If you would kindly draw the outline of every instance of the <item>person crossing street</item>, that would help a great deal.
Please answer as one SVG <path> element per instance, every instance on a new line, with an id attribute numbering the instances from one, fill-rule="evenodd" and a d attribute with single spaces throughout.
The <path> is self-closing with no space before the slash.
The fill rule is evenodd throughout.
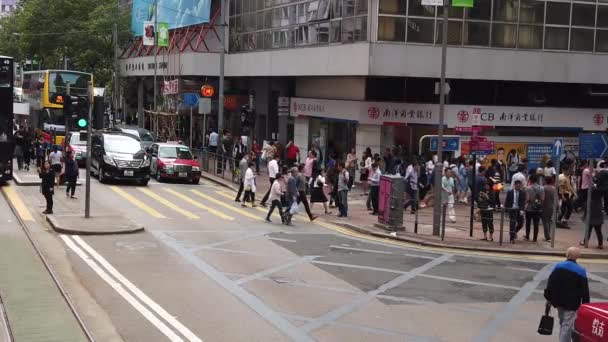
<path id="1" fill-rule="evenodd" d="M 275 155 L 274 155 L 272 160 L 268 163 L 268 169 L 269 181 L 271 186 L 268 190 L 265 195 L 260 202 L 261 206 L 266 207 L 266 203 L 269 198 L 272 188 L 273 183 L 274 184 L 275 180 L 280 173 L 279 172 L 279 155 L 277 154 Z"/>
<path id="2" fill-rule="evenodd" d="M 249 165 L 249 158 L 250 158 L 249 154 L 244 154 L 241 159 L 239 163 L 239 187 L 236 198 L 235 197 L 235 202 L 241 202 L 241 200 L 240 199 L 244 189 L 244 183 L 246 175 Z"/>

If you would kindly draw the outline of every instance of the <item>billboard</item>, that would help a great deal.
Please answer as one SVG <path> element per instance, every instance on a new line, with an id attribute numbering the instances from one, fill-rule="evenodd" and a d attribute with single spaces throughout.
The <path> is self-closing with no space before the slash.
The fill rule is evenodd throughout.
<path id="1" fill-rule="evenodd" d="M 211 0 L 157 0 L 158 22 L 165 22 L 169 24 L 169 29 L 173 29 L 193 25 L 209 22 L 210 12 Z M 154 6 L 155 0 L 133 0 L 132 16 L 131 21 L 131 30 L 135 36 L 143 36 L 144 21 L 154 21 Z"/>

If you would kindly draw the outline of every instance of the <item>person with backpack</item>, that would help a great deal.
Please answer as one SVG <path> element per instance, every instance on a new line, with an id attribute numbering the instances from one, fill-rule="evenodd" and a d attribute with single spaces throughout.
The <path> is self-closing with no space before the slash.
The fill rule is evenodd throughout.
<path id="1" fill-rule="evenodd" d="M 530 184 L 526 190 L 526 200 L 525 217 L 526 221 L 525 225 L 526 233 L 524 239 L 530 241 L 530 229 L 532 223 L 534 229 L 532 242 L 536 244 L 539 230 L 539 224 L 541 216 L 543 212 L 544 192 L 543 187 L 538 184 L 538 174 L 531 175 L 529 180 Z"/>

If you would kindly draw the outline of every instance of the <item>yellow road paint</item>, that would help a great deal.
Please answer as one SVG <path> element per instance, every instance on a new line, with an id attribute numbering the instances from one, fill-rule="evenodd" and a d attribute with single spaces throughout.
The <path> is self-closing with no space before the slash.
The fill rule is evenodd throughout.
<path id="1" fill-rule="evenodd" d="M 214 198 L 205 194 L 198 190 L 192 188 L 191 192 L 200 197 L 216 204 L 241 215 L 251 218 L 255 220 L 263 220 L 263 216 L 257 216 L 248 212 L 247 210 L 242 209 L 234 207 Z"/>
<path id="2" fill-rule="evenodd" d="M 164 190 L 171 194 L 192 205 L 196 207 L 207 211 L 210 213 L 223 219 L 230 220 L 230 221 L 234 220 L 234 217 L 225 214 L 217 210 L 202 204 L 185 195 L 174 190 L 169 188 L 164 188 Z"/>
<path id="3" fill-rule="evenodd" d="M 35 222 L 35 220 L 27 207 L 21 198 L 17 193 L 13 186 L 5 186 L 1 188 L 3 192 L 4 192 L 8 199 L 12 204 L 15 209 L 22 220 L 27 221 Z"/>
<path id="4" fill-rule="evenodd" d="M 199 216 L 187 210 L 181 208 L 175 204 L 164 198 L 152 191 L 146 188 L 136 188 L 141 192 L 160 203 L 173 210 L 191 219 L 200 219 Z"/>
<path id="5" fill-rule="evenodd" d="M 125 191 L 116 186 L 111 186 L 111 190 L 118 194 L 130 202 L 134 205 L 156 218 L 168 218 L 162 214 Z"/>

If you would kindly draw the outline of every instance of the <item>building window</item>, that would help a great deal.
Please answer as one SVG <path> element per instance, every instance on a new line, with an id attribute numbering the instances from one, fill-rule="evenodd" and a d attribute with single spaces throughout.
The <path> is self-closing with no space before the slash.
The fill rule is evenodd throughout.
<path id="1" fill-rule="evenodd" d="M 333 43 L 337 43 L 341 42 L 341 21 L 339 20 L 334 20 L 336 21 L 331 21 L 331 37 L 330 42 Z"/>
<path id="2" fill-rule="evenodd" d="M 519 28 L 518 38 L 518 42 L 517 47 L 521 49 L 542 49 L 543 37 L 543 26 L 520 25 Z"/>
<path id="3" fill-rule="evenodd" d="M 478 22 L 465 22 L 464 27 L 464 34 L 463 41 L 464 45 L 475 46 L 489 46 L 490 27 L 490 23 Z"/>
<path id="4" fill-rule="evenodd" d="M 517 22 L 518 9 L 519 5 L 519 0 L 494 0 L 493 15 L 493 21 L 512 22 Z"/>
<path id="5" fill-rule="evenodd" d="M 493 26 L 491 47 L 509 48 L 515 48 L 516 44 L 516 25 L 508 24 L 494 24 Z"/>
<path id="6" fill-rule="evenodd" d="M 545 37 L 544 48 L 551 50 L 568 50 L 568 28 L 556 27 L 545 27 Z"/>
<path id="7" fill-rule="evenodd" d="M 409 16 L 415 16 L 434 17 L 435 15 L 435 6 L 424 6 L 421 4 L 421 0 L 409 0 L 408 3 L 408 10 Z"/>
<path id="8" fill-rule="evenodd" d="M 434 19 L 408 18 L 407 23 L 407 42 L 424 43 L 433 43 L 434 31 Z"/>
<path id="9" fill-rule="evenodd" d="M 406 19 L 399 17 L 386 17 L 380 16 L 378 22 L 378 40 L 383 41 L 396 41 L 405 42 L 405 35 Z"/>
<path id="10" fill-rule="evenodd" d="M 596 37 L 596 48 L 595 48 L 597 52 L 608 52 L 608 30 L 597 30 Z"/>
<path id="11" fill-rule="evenodd" d="M 379 7 L 379 13 L 384 14 L 400 14 L 405 15 L 406 13 L 406 5 L 407 1 L 393 0 L 380 0 Z"/>
<path id="12" fill-rule="evenodd" d="M 570 11 L 571 5 L 570 3 L 552 2 L 547 2 L 546 19 L 546 24 L 570 25 Z"/>
<path id="13" fill-rule="evenodd" d="M 608 27 L 608 6 L 603 6 L 599 5 L 597 11 L 597 27 Z"/>
<path id="14" fill-rule="evenodd" d="M 571 34 L 570 49 L 571 51 L 575 51 L 592 52 L 594 43 L 594 32 L 592 29 L 572 28 Z"/>
<path id="15" fill-rule="evenodd" d="M 545 9 L 545 2 L 541 1 L 531 0 L 521 0 L 520 15 L 520 23 L 538 24 L 542 25 L 544 23 Z"/>
<path id="16" fill-rule="evenodd" d="M 462 45 L 462 21 L 449 21 L 448 24 L 447 43 L 450 45 Z M 436 43 L 441 45 L 442 41 L 442 30 L 443 24 L 442 20 L 437 22 L 436 39 Z"/>
<path id="17" fill-rule="evenodd" d="M 332 18 L 338 18 L 342 16 L 342 0 L 332 0 L 332 7 L 331 5 L 332 11 Z"/>
<path id="18" fill-rule="evenodd" d="M 479 0 L 474 2 L 475 3 L 473 8 L 468 8 L 466 11 L 466 19 L 485 20 L 489 21 L 491 16 L 491 12 L 492 0 Z"/>
<path id="19" fill-rule="evenodd" d="M 580 26 L 595 27 L 595 10 L 596 6 L 591 4 L 573 3 L 572 14 L 572 26 Z"/>

